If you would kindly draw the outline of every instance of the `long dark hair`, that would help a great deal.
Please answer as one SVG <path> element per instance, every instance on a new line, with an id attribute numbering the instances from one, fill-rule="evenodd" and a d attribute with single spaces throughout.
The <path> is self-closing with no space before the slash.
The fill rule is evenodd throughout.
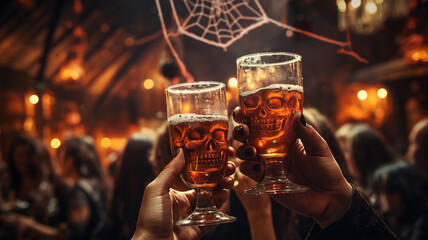
<path id="1" fill-rule="evenodd" d="M 145 188 L 155 177 L 152 166 L 149 160 L 149 154 L 153 144 L 153 139 L 143 134 L 134 134 L 128 141 L 123 154 L 118 177 L 115 186 L 113 201 L 111 209 L 112 211 L 111 215 L 113 228 L 118 228 L 114 234 L 116 239 L 130 239 L 134 231 L 138 217 L 140 205 L 142 200 Z"/>
<path id="2" fill-rule="evenodd" d="M 42 140 L 37 138 L 26 135 L 20 135 L 12 141 L 10 149 L 8 155 L 8 166 L 11 182 L 11 187 L 13 191 L 18 192 L 21 187 L 23 175 L 18 169 L 16 164 L 15 153 L 18 147 L 22 146 L 27 147 L 25 155 L 28 159 L 32 159 L 26 167 L 28 170 L 27 174 L 36 181 L 40 181 L 41 182 L 45 180 L 51 182 L 53 177 L 53 169 L 51 160 L 50 155 L 45 145 Z"/>
<path id="3" fill-rule="evenodd" d="M 66 140 L 59 150 L 62 158 L 66 159 L 70 159 L 73 161 L 73 165 L 79 177 L 88 179 L 92 179 L 98 181 L 100 185 L 103 197 L 107 196 L 107 190 L 105 173 L 103 169 L 98 155 L 94 147 L 93 143 L 92 138 L 85 136 L 83 137 L 76 137 Z"/>
<path id="4" fill-rule="evenodd" d="M 371 176 L 377 168 L 383 165 L 394 161 L 394 156 L 386 141 L 381 134 L 374 129 L 369 125 L 365 123 L 350 123 L 341 128 L 346 130 L 340 130 L 342 137 L 347 138 L 345 147 L 350 155 L 351 159 L 356 166 L 359 173 L 359 179 L 362 187 L 366 187 L 369 185 Z"/>

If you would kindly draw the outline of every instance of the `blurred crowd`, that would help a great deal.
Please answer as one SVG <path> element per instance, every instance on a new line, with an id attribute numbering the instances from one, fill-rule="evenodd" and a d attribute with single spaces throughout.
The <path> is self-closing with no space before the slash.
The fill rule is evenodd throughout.
<path id="1" fill-rule="evenodd" d="M 107 168 L 103 167 L 90 136 L 69 138 L 58 150 L 56 156 L 51 155 L 41 139 L 23 134 L 14 139 L 0 167 L 0 239 L 131 239 L 134 233 L 145 188 L 162 170 L 172 158 L 166 124 L 158 132 L 156 137 L 149 134 L 138 133 L 131 136 L 119 158 Z M 326 140 L 331 152 L 349 183 L 359 190 L 380 213 L 388 226 L 402 239 L 428 239 L 428 118 L 420 120 L 412 129 L 409 135 L 409 144 L 406 156 L 398 155 L 381 133 L 366 123 L 349 123 L 334 130 L 330 121 L 315 109 L 304 109 L 305 120 Z M 259 231 L 271 234 L 271 239 L 303 239 L 310 230 L 313 220 L 292 212 L 265 195 L 257 196 L 245 195 L 243 191 L 256 183 L 237 170 L 234 184 L 228 202 L 220 209 L 238 219 L 235 223 L 223 224 L 211 231 L 202 239 L 258 239 Z M 186 190 L 190 189 L 181 181 L 177 181 L 172 188 L 179 190 Z M 241 160 L 231 157 L 230 161 L 234 161 L 238 168 Z M 231 147 L 240 145 L 230 137 Z M 254 171 L 261 171 L 255 166 Z"/>

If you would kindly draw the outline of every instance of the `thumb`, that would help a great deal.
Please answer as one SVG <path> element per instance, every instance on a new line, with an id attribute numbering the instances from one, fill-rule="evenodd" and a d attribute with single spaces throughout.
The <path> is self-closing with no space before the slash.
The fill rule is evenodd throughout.
<path id="1" fill-rule="evenodd" d="M 177 155 L 162 171 L 157 177 L 155 180 L 155 184 L 163 191 L 169 191 L 173 184 L 180 175 L 184 167 L 185 163 L 184 154 L 182 149 L 180 148 Z"/>
<path id="2" fill-rule="evenodd" d="M 295 114 L 293 120 L 293 127 L 295 131 L 297 138 L 299 138 L 303 144 L 305 151 L 307 155 L 318 156 L 329 156 L 330 152 L 329 148 L 326 142 L 313 127 L 307 124 L 302 112 L 298 112 L 300 113 Z"/>

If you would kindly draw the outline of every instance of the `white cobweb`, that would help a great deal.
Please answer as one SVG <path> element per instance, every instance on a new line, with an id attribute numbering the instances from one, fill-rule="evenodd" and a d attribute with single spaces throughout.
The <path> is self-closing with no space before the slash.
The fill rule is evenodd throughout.
<path id="1" fill-rule="evenodd" d="M 208 44 L 224 48 L 225 49 L 244 35 L 251 30 L 256 28 L 268 22 L 267 17 L 263 9 L 257 1 L 251 0 L 237 0 L 233 1 L 223 0 L 184 0 L 183 4 L 189 14 L 182 20 L 180 19 L 173 0 L 170 0 L 171 8 L 174 13 L 174 19 L 178 27 L 178 33 L 192 37 Z"/>
<path id="2" fill-rule="evenodd" d="M 268 23 L 272 23 L 282 28 L 297 32 L 340 47 L 338 52 L 350 55 L 363 62 L 368 62 L 352 50 L 349 34 L 346 42 L 341 42 L 295 28 L 286 24 L 275 20 L 268 17 L 258 0 L 169 0 L 173 19 L 176 25 L 176 32 L 168 32 L 161 7 L 160 0 L 156 0 L 156 4 L 161 23 L 164 38 L 177 62 L 182 75 L 189 81 L 193 81 L 193 77 L 187 70 L 185 65 L 180 58 L 172 43 L 170 38 L 180 35 L 186 35 L 204 43 L 222 48 L 225 50 L 233 43 L 241 38 L 250 31 Z"/>

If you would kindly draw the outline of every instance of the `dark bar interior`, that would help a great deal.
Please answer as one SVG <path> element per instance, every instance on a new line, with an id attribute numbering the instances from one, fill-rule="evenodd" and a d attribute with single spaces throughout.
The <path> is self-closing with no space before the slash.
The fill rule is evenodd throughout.
<path id="1" fill-rule="evenodd" d="M 0 7 L 0 239 L 131 239 L 137 227 L 144 190 L 176 155 L 171 153 L 167 106 L 165 88 L 175 84 L 208 81 L 223 82 L 226 86 L 227 108 L 229 120 L 229 142 L 238 154 L 228 156 L 238 167 L 227 201 L 220 210 L 237 218 L 236 222 L 220 225 L 207 233 L 189 236 L 174 232 L 175 239 L 306 239 L 323 239 L 324 226 L 314 218 L 283 205 L 276 197 L 245 195 L 244 190 L 249 188 L 249 178 L 239 172 L 239 139 L 234 138 L 233 127 L 237 125 L 232 114 L 240 104 L 240 78 L 237 73 L 237 59 L 246 54 L 268 52 L 289 52 L 301 55 L 303 83 L 303 111 L 305 120 L 324 138 L 346 181 L 350 183 L 354 192 L 352 203 L 359 203 L 355 191 L 382 215 L 385 225 L 401 239 L 428 239 L 428 0 L 346 0 L 326 1 L 304 0 L 91 0 L 2 0 Z M 177 180 L 172 187 L 178 191 L 192 190 L 185 182 Z M 253 79 L 266 78 L 264 71 L 254 71 Z M 268 212 L 266 221 L 253 215 Z M 323 229 L 319 235 L 311 235 L 317 228 Z M 266 211 L 249 211 L 264 206 Z M 163 206 L 153 206 L 152 211 L 161 210 Z M 378 239 L 379 235 L 371 235 L 366 239 Z M 255 224 L 266 236 L 254 230 Z M 249 133 L 243 127 L 241 136 Z"/>

